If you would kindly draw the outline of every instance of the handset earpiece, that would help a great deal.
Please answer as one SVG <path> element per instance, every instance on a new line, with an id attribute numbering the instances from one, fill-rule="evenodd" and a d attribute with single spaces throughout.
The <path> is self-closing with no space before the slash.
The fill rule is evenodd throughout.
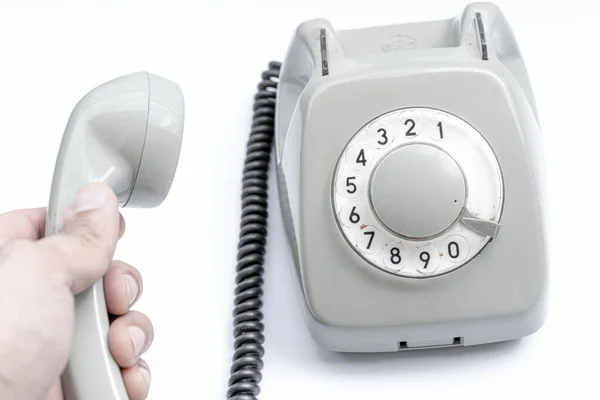
<path id="1" fill-rule="evenodd" d="M 114 190 L 121 207 L 154 207 L 160 205 L 167 196 L 173 180 L 179 158 L 184 122 L 184 98 L 179 86 L 168 80 L 142 71 L 117 78 L 94 89 L 79 101 L 69 119 L 58 154 L 48 208 L 46 236 L 62 232 L 62 212 L 72 203 L 79 188 L 90 182 L 104 182 Z M 62 381 L 66 400 L 128 400 L 119 367 L 111 356 L 107 341 L 109 323 L 104 295 L 103 280 L 99 281 L 76 297 L 76 318 L 72 352 Z"/>

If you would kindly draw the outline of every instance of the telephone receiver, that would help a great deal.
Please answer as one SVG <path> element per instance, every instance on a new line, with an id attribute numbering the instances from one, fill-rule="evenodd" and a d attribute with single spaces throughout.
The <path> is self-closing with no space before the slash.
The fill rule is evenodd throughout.
<path id="1" fill-rule="evenodd" d="M 155 207 L 161 204 L 169 192 L 178 164 L 184 124 L 184 99 L 180 88 L 173 82 L 144 71 L 120 77 L 99 86 L 82 98 L 73 110 L 64 133 L 55 168 L 47 215 L 46 235 L 59 234 L 62 230 L 62 212 L 72 203 L 79 188 L 90 182 L 105 182 L 115 191 L 120 207 Z M 68 364 L 63 376 L 63 390 L 66 400 L 128 400 L 120 369 L 112 357 L 108 347 L 109 320 L 104 295 L 103 281 L 99 280 L 89 289 L 76 296 L 76 312 L 73 345 Z"/>

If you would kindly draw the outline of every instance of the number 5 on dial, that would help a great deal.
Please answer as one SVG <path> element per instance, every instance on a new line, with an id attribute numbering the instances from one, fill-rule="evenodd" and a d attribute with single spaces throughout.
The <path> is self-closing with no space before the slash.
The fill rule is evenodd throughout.
<path id="1" fill-rule="evenodd" d="M 338 193 L 343 196 L 347 198 L 353 198 L 360 194 L 362 190 L 362 178 L 358 173 L 349 171 L 349 173 L 340 175 L 336 183 L 336 188 Z"/>

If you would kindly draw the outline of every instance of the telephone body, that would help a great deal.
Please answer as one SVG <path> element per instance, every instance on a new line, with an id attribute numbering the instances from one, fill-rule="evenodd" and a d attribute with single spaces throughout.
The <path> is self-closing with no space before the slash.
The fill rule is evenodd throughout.
<path id="1" fill-rule="evenodd" d="M 275 132 L 278 183 L 286 232 L 292 249 L 297 276 L 304 299 L 306 321 L 315 340 L 329 350 L 345 352 L 383 352 L 452 346 L 466 346 L 516 339 L 533 333 L 544 324 L 547 286 L 547 262 L 543 205 L 544 196 L 540 127 L 534 97 L 523 59 L 505 17 L 495 5 L 486 2 L 468 5 L 460 17 L 447 20 L 337 31 L 323 18 L 300 24 L 282 66 L 277 97 Z"/>

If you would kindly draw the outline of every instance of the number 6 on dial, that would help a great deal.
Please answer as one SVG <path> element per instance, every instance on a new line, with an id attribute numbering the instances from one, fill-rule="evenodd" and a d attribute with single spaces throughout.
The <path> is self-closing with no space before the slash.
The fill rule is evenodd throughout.
<path id="1" fill-rule="evenodd" d="M 365 208 L 361 203 L 347 203 L 342 209 L 340 213 L 340 219 L 345 226 L 358 229 L 362 225 L 364 224 L 366 215 Z"/>

